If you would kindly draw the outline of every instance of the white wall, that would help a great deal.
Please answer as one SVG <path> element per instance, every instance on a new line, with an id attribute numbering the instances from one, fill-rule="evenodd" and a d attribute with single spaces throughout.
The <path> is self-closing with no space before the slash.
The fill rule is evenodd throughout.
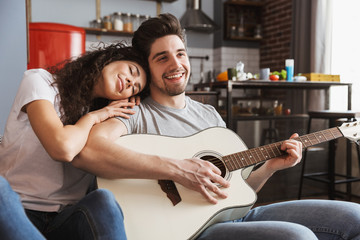
<path id="1" fill-rule="evenodd" d="M 0 57 L 0 131 L 0 135 L 2 135 L 4 131 L 6 121 L 18 87 L 23 74 L 26 69 L 27 61 L 26 34 L 25 1 L 0 0 Z"/>
<path id="2" fill-rule="evenodd" d="M 90 21 L 96 19 L 96 1 L 94 0 L 42 0 L 32 0 L 32 21 L 35 22 L 43 22 L 41 21 L 63 23 L 83 27 L 88 27 Z M 101 16 L 109 15 L 117 11 L 135 13 L 145 15 L 156 16 L 156 1 L 132 0 L 101 0 Z M 205 48 L 212 48 L 213 44 L 213 34 L 195 33 L 188 32 L 188 38 L 189 46 L 201 46 Z M 170 13 L 180 19 L 186 10 L 186 0 L 179 0 L 169 3 L 163 1 L 162 6 L 161 13 Z M 202 0 L 202 9 L 204 13 L 213 19 L 214 8 L 214 4 L 213 0 Z M 105 41 L 117 39 L 117 37 L 104 37 Z M 86 36 L 93 40 L 95 36 Z"/>

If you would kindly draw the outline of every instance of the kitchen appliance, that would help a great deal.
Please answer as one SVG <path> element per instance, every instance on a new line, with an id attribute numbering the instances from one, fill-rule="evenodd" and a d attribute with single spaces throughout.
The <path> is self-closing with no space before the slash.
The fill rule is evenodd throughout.
<path id="1" fill-rule="evenodd" d="M 183 28 L 184 28 L 188 30 L 203 32 L 209 33 L 213 32 L 219 28 L 216 23 L 207 16 L 201 9 L 201 0 L 187 0 L 187 9 L 183 16 L 181 17 L 180 22 Z"/>
<path id="2" fill-rule="evenodd" d="M 70 58 L 79 56 L 85 52 L 85 39 L 86 35 L 84 29 L 79 27 L 64 24 L 43 22 L 31 22 L 29 25 L 29 34 L 28 39 L 29 43 L 28 48 L 28 69 L 39 68 L 48 68 L 58 64 L 57 68 L 61 67 L 64 64 L 59 64 L 63 61 Z"/>

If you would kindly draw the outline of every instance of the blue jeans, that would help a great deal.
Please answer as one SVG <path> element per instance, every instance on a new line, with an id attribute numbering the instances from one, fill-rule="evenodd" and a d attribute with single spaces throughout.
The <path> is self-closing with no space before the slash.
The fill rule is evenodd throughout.
<path id="1" fill-rule="evenodd" d="M 123 222 L 124 220 L 122 211 L 111 192 L 103 189 L 98 189 L 89 193 L 81 200 L 77 204 L 67 207 L 59 213 L 43 212 L 29 210 L 25 210 L 28 216 L 36 227 L 42 232 L 47 239 L 61 240 L 65 239 L 69 240 L 74 239 L 82 239 L 86 240 L 97 239 L 105 239 L 109 240 L 113 239 L 126 240 L 126 236 Z"/>
<path id="2" fill-rule="evenodd" d="M 91 192 L 75 205 L 66 207 L 61 213 L 51 212 L 43 212 L 28 210 L 25 212 L 18 195 L 12 189 L 7 181 L 0 175 L 0 240 L 34 240 L 53 239 L 113 239 L 126 240 L 126 237 L 123 222 L 123 214 L 112 193 L 106 190 L 99 189 Z"/>
<path id="3" fill-rule="evenodd" d="M 220 223 L 211 226 L 201 234 L 198 240 L 213 239 L 220 240 L 225 239 L 227 240 L 232 239 L 261 240 L 266 239 L 287 240 L 291 239 L 302 240 L 310 240 L 314 239 L 329 240 L 360 240 L 360 204 L 350 202 L 329 200 L 300 200 L 277 203 L 254 208 L 243 218 L 237 221 L 232 222 Z"/>
<path id="4" fill-rule="evenodd" d="M 5 240 L 41 240 L 45 239 L 27 217 L 24 210 L 19 197 L 12 189 L 7 181 L 0 175 L 0 239 Z"/>

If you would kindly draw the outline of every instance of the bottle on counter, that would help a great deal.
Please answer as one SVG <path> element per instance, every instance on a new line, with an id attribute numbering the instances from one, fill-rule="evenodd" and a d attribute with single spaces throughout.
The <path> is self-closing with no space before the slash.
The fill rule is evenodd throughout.
<path id="1" fill-rule="evenodd" d="M 294 59 L 286 59 L 285 62 L 285 69 L 287 73 L 287 81 L 291 82 L 293 81 L 294 73 Z"/>
<path id="2" fill-rule="evenodd" d="M 113 15 L 113 24 L 114 30 L 121 31 L 123 31 L 124 27 L 123 29 L 124 26 L 122 18 L 122 13 L 120 12 L 115 12 Z"/>

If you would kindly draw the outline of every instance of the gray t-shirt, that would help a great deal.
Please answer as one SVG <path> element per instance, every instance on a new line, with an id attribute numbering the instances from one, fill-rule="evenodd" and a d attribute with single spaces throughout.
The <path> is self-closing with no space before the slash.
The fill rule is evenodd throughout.
<path id="1" fill-rule="evenodd" d="M 225 123 L 213 106 L 201 103 L 193 100 L 189 97 L 185 97 L 186 105 L 184 109 L 176 109 L 164 106 L 156 102 L 150 97 L 143 100 L 139 106 L 133 109 L 137 112 L 128 119 L 119 118 L 127 126 L 128 134 L 141 133 L 156 134 L 175 137 L 183 137 L 192 135 L 204 129 L 216 126 L 222 127 L 226 127 Z"/>
<path id="2" fill-rule="evenodd" d="M 176 109 L 164 106 L 156 102 L 150 97 L 143 100 L 139 106 L 133 109 L 137 112 L 128 119 L 119 118 L 126 126 L 129 134 L 141 134 L 139 133 L 155 134 L 174 137 L 185 137 L 193 135 L 198 132 L 211 127 L 226 127 L 225 123 L 213 106 L 201 103 L 193 100 L 189 97 L 185 97 L 186 105 L 184 109 Z M 252 171 L 253 167 L 248 167 L 242 174 L 243 178 L 246 179 Z M 246 150 L 244 149 L 239 149 L 240 150 Z"/>

